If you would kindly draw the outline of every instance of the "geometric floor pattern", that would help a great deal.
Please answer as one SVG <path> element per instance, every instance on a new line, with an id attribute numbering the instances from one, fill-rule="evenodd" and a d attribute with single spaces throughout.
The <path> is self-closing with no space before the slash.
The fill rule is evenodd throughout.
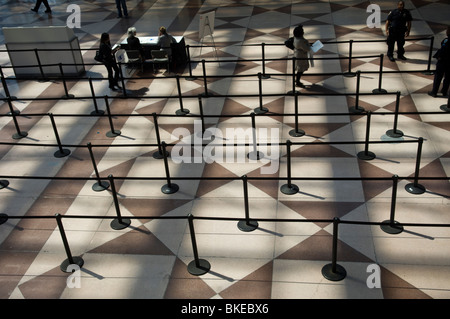
<path id="1" fill-rule="evenodd" d="M 417 299 L 450 299 L 450 201 L 450 114 L 439 109 L 448 99 L 428 96 L 434 76 L 426 74 L 431 36 L 436 50 L 445 35 L 450 9 L 447 0 L 412 0 L 405 2 L 414 19 L 409 40 L 405 45 L 407 61 L 383 61 L 382 87 L 391 94 L 371 94 L 379 85 L 380 54 L 385 54 L 384 20 L 394 4 L 384 0 L 375 2 L 381 7 L 381 28 L 368 28 L 366 8 L 374 1 L 349 0 L 273 1 L 204 0 L 170 1 L 127 1 L 130 17 L 118 19 L 114 1 L 50 1 L 53 14 L 30 12 L 33 1 L 0 1 L 1 27 L 66 25 L 68 3 L 78 4 L 81 9 L 81 28 L 73 29 L 79 39 L 88 78 L 106 78 L 106 69 L 92 60 L 102 32 L 109 32 L 113 44 L 124 40 L 129 26 L 135 26 L 139 36 L 154 36 L 162 24 L 175 36 L 184 36 L 191 53 L 193 80 L 188 78 L 189 68 L 167 72 L 136 71 L 125 83 L 131 99 L 109 90 L 106 81 L 93 80 L 96 96 L 108 96 L 117 137 L 106 136 L 111 127 L 107 117 L 86 117 L 93 109 L 92 99 L 48 99 L 64 95 L 62 81 L 15 80 L 7 52 L 0 52 L 1 66 L 11 95 L 19 98 L 11 103 L 21 114 L 17 121 L 28 136 L 19 140 L 12 139 L 15 129 L 6 100 L 0 103 L 0 177 L 10 183 L 0 191 L 0 213 L 10 216 L 0 227 L 0 299 Z M 306 133 L 298 138 L 288 133 L 296 128 L 294 95 L 286 95 L 292 88 L 292 52 L 282 44 L 297 24 L 303 24 L 308 41 L 322 40 L 324 47 L 313 56 L 317 59 L 302 79 L 306 86 L 297 94 L 298 128 Z M 60 214 L 72 255 L 83 258 L 78 288 L 67 285 L 69 275 L 59 268 L 66 255 L 55 214 Z M 167 183 L 164 160 L 152 157 L 157 150 L 156 128 L 171 152 L 166 166 L 179 191 L 165 195 L 160 188 Z M 192 214 L 198 257 L 210 263 L 210 271 L 200 276 L 189 274 L 187 265 L 195 259 L 187 215 Z M 335 235 L 338 264 L 347 271 L 344 280 L 326 280 L 321 269 L 331 262 Z M 95 174 L 87 144 L 91 144 L 100 177 L 112 176 L 117 198 L 111 187 L 98 193 L 92 190 Z M 215 9 L 214 35 L 199 39 L 199 13 Z M 427 190 L 422 194 L 412 194 L 404 188 L 415 180 L 419 137 L 424 138 L 420 164 L 420 183 Z M 370 113 L 370 149 L 377 157 L 367 160 L 357 156 L 365 150 L 367 115 L 348 112 L 355 104 Z M 61 141 L 72 152 L 67 157 L 55 158 L 55 136 L 47 113 L 54 114 Z M 376 224 L 388 219 L 395 210 L 395 220 L 407 224 L 400 234 L 387 234 Z M 69 93 L 79 98 L 91 95 L 87 80 L 68 81 Z M 132 223 L 124 229 L 114 230 L 109 224 L 118 211 Z M 298 192 L 289 196 L 280 191 L 288 175 L 288 165 Z M 400 91 L 397 126 L 404 136 L 392 138 L 385 133 L 393 127 L 397 95 Z M 259 226 L 251 231 L 240 231 L 237 221 L 248 214 Z M 252 138 L 255 131 L 263 158 L 251 161 L 244 154 L 254 151 Z M 349 40 L 353 40 L 351 72 L 361 71 L 360 76 L 343 76 L 348 70 Z M 200 106 L 203 110 L 205 130 L 214 134 L 201 140 Z M 179 94 L 190 115 L 175 115 L 180 106 Z M 254 117 L 254 132 L 251 114 L 261 107 L 269 111 Z M 181 141 L 195 144 L 175 153 Z M 206 60 L 207 88 L 203 79 L 202 60 Z M 265 65 L 261 60 L 261 43 L 265 43 Z M 338 234 L 334 233 L 333 219 L 339 218 Z M 0 49 L 5 50 L 4 34 L 0 35 Z M 105 109 L 105 101 L 98 98 L 98 108 Z M 293 142 L 288 157 L 286 141 Z M 359 77 L 361 95 L 355 95 Z M 258 73 L 270 75 L 259 80 Z M 207 89 L 208 96 L 197 99 Z M 180 75 L 180 87 L 174 78 Z M 22 216 L 49 218 L 13 218 Z M 395 184 L 396 200 L 392 206 Z M 156 124 L 152 113 L 159 115 Z M 393 176 L 400 176 L 396 185 Z"/>

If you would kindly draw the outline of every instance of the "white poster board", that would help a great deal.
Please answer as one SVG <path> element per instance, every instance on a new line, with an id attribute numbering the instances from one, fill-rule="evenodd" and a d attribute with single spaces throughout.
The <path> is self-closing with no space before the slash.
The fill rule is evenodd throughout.
<path id="1" fill-rule="evenodd" d="M 206 36 L 210 35 L 212 36 L 214 32 L 214 30 L 215 8 L 214 10 L 206 12 L 200 13 L 199 16 L 199 38 L 202 39 Z"/>

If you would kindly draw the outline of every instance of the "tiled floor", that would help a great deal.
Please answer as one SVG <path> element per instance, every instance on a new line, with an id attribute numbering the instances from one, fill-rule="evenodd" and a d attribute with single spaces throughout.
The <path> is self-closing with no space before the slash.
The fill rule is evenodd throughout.
<path id="1" fill-rule="evenodd" d="M 10 138 L 15 131 L 11 116 L 0 116 L 1 179 L 10 181 L 8 187 L 1 189 L 0 213 L 10 216 L 0 227 L 0 297 L 5 299 L 62 298 L 180 298 L 249 299 L 450 298 L 450 228 L 411 225 L 416 224 L 450 225 L 449 205 L 450 187 L 448 179 L 425 179 L 432 177 L 447 178 L 450 174 L 450 114 L 439 110 L 448 100 L 428 96 L 433 77 L 419 72 L 427 68 L 429 39 L 406 42 L 407 61 L 384 61 L 383 71 L 403 71 L 383 74 L 382 87 L 392 94 L 369 95 L 378 85 L 379 56 L 386 51 L 383 29 L 366 27 L 368 1 L 352 0 L 271 1 L 257 0 L 127 1 L 130 17 L 117 20 L 114 1 L 69 1 L 81 7 L 81 29 L 74 29 L 82 46 L 84 63 L 94 63 L 93 56 L 102 32 L 109 32 L 114 43 L 124 40 L 128 26 L 135 26 L 140 36 L 153 36 L 162 24 L 174 35 L 182 35 L 190 46 L 195 81 L 187 80 L 188 69 L 178 70 L 184 107 L 194 116 L 174 116 L 180 105 L 175 75 L 160 72 L 153 80 L 151 72 L 137 73 L 126 84 L 130 93 L 144 97 L 125 99 L 108 89 L 106 81 L 93 80 L 97 96 L 109 95 L 114 127 L 122 133 L 112 138 L 105 135 L 111 129 L 107 118 L 72 116 L 92 112 L 92 99 L 31 100 L 35 98 L 60 97 L 64 91 L 61 81 L 7 81 L 10 94 L 19 98 L 12 105 L 21 112 L 18 122 L 28 136 L 17 141 Z M 288 133 L 295 127 L 293 95 L 283 95 L 292 90 L 291 65 L 291 52 L 282 44 L 298 23 L 303 23 L 308 41 L 322 40 L 326 46 L 314 56 L 319 59 L 303 78 L 307 86 L 298 96 L 299 126 L 307 134 L 295 138 Z M 435 37 L 434 51 L 444 37 L 450 11 L 448 0 L 406 0 L 414 18 L 411 39 Z M 51 1 L 53 15 L 29 11 L 34 1 L 0 1 L 1 26 L 31 26 L 66 25 L 68 1 Z M 206 59 L 207 89 L 212 96 L 201 99 L 207 126 L 219 144 L 252 143 L 251 112 L 262 105 L 271 112 L 255 118 L 256 135 L 265 158 L 251 162 L 245 156 L 253 147 L 214 147 L 211 159 L 197 152 L 200 105 L 197 96 L 205 92 L 201 59 Z M 163 159 L 154 159 L 156 136 L 152 112 L 162 115 L 157 119 L 162 142 L 194 141 L 194 149 L 185 147 L 181 164 L 173 150 L 167 164 L 172 180 L 180 189 L 172 194 L 163 194 L 160 189 L 167 182 Z M 60 265 L 67 257 L 55 215 L 60 214 L 71 253 L 84 259 L 78 289 L 67 284 L 68 273 L 61 272 Z M 336 282 L 322 276 L 322 268 L 332 261 L 333 218 L 348 222 L 338 225 L 337 263 L 346 269 L 347 277 Z M 199 258 L 208 261 L 212 268 L 204 275 L 192 276 L 186 266 L 195 259 L 187 217 L 192 215 Z M 195 47 L 200 44 L 212 45 L 212 37 L 199 39 L 199 13 L 216 8 L 213 39 L 217 50 Z M 394 220 L 408 224 L 400 234 L 387 234 L 377 224 L 391 217 L 394 174 L 399 176 Z M 98 192 L 91 190 L 96 177 L 86 143 L 94 144 L 93 153 L 101 177 L 112 175 L 118 202 L 111 188 Z M 365 149 L 367 116 L 348 112 L 355 104 L 371 112 L 370 149 L 377 158 L 363 161 L 356 155 Z M 404 189 L 414 179 L 419 136 L 424 138 L 420 167 L 420 183 L 427 191 L 417 196 Z M 292 183 L 300 188 L 294 196 L 281 193 L 280 188 L 286 181 L 288 161 L 285 142 L 291 140 Z M 57 148 L 48 112 L 54 113 L 59 136 L 71 155 L 58 159 L 53 155 Z M 355 97 L 357 78 L 341 75 L 348 70 L 349 40 L 354 40 L 352 71 L 361 70 L 361 96 Z M 393 125 L 397 91 L 401 91 L 400 112 L 398 126 L 405 136 L 394 139 L 385 134 Z M 71 95 L 87 97 L 90 93 L 87 80 L 68 83 Z M 121 230 L 111 229 L 110 222 L 117 213 L 116 202 L 122 217 L 131 217 L 131 225 Z M 247 214 L 259 224 L 254 231 L 240 231 L 237 221 Z M 271 76 L 261 81 L 264 96 L 260 105 L 258 73 L 263 72 L 260 43 L 265 45 L 265 73 Z M 89 65 L 85 77 L 106 77 L 106 70 L 102 65 Z M 1 52 L 0 60 L 6 79 L 14 78 L 7 53 Z M 381 6 L 382 26 L 393 1 L 371 1 Z M 47 218 L 18 219 L 14 216 L 51 216 Z M 377 282 L 380 273 L 381 287 L 370 288 L 368 283 Z M 2 103 L 2 115 L 8 112 L 8 103 Z M 105 110 L 105 101 L 99 98 L 98 107 Z M 3 34 L 0 35 L 1 49 L 5 49 Z M 355 40 L 382 40 L 365 43 Z M 67 218 L 63 216 L 81 216 L 89 218 Z"/>

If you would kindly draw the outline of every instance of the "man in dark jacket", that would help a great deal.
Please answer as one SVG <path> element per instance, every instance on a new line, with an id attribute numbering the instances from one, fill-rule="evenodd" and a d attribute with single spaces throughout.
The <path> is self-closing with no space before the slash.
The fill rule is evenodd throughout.
<path id="1" fill-rule="evenodd" d="M 408 10 L 404 8 L 404 1 L 399 1 L 397 5 L 397 9 L 391 11 L 388 15 L 385 26 L 385 30 L 387 35 L 387 42 L 388 48 L 387 55 L 390 61 L 395 61 L 393 54 L 395 43 L 397 43 L 397 51 L 398 59 L 406 60 L 404 47 L 405 41 L 405 37 L 409 36 L 411 28 L 411 24 L 412 18 L 411 14 Z"/>
<path id="2" fill-rule="evenodd" d="M 441 46 L 433 57 L 437 59 L 436 68 L 434 78 L 432 91 L 428 92 L 429 95 L 435 97 L 437 96 L 442 79 L 444 79 L 441 91 L 444 97 L 447 97 L 448 95 L 450 80 L 450 44 L 448 39 L 450 35 L 450 26 L 448 26 L 446 33 L 447 37 L 441 42 Z"/>

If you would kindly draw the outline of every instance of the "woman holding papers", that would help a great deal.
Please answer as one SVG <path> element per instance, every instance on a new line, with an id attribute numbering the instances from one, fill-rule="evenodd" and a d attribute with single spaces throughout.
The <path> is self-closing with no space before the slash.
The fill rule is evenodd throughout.
<path id="1" fill-rule="evenodd" d="M 115 52 L 121 47 L 111 48 L 109 33 L 103 33 L 101 36 L 99 51 L 99 53 L 103 60 L 103 62 L 108 72 L 109 88 L 114 91 L 123 89 L 118 85 L 119 74 L 119 70 L 114 56 Z"/>
<path id="2" fill-rule="evenodd" d="M 303 26 L 299 24 L 294 30 L 294 57 L 299 60 L 295 60 L 296 82 L 296 86 L 304 88 L 304 84 L 299 81 L 304 72 L 309 69 L 308 54 L 311 48 L 309 42 L 304 37 L 304 33 Z"/>

